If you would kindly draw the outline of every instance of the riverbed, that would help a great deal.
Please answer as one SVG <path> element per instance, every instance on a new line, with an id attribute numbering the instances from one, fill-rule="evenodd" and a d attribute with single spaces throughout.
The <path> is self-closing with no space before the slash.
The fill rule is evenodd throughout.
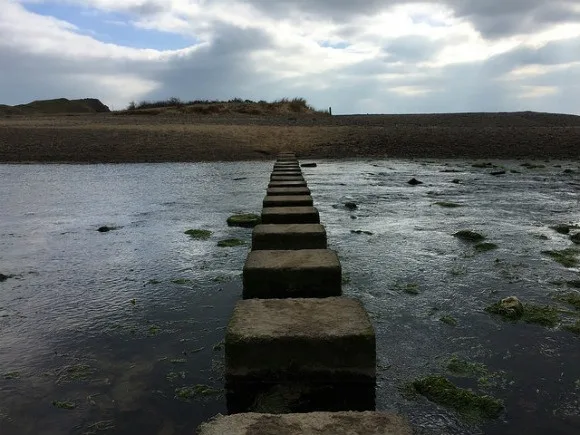
<path id="1" fill-rule="evenodd" d="M 124 433 L 190 434 L 203 421 L 227 409 L 223 386 L 223 340 L 225 328 L 235 302 L 241 298 L 241 272 L 251 241 L 251 230 L 226 226 L 227 217 L 237 212 L 259 212 L 273 162 L 238 162 L 234 163 L 95 165 L 0 165 L 0 272 L 8 278 L 0 284 L 0 430 L 1 434 Z M 579 336 L 564 329 L 578 320 L 580 312 L 558 298 L 577 291 L 574 282 L 580 280 L 578 267 L 560 264 L 544 252 L 576 247 L 568 236 L 550 228 L 558 224 L 579 224 L 580 168 L 578 162 L 471 161 L 457 160 L 317 160 L 318 167 L 303 169 L 328 235 L 330 248 L 337 251 L 342 262 L 345 296 L 361 298 L 376 328 L 378 360 L 377 409 L 393 410 L 406 415 L 419 433 L 439 434 L 546 432 L 564 434 L 580 432 L 580 345 Z M 409 397 L 406 387 L 415 379 L 434 374 L 444 375 L 458 385 L 501 400 L 505 408 L 498 420 L 474 421 L 420 397 Z M 506 322 L 483 309 L 506 296 L 516 296 L 525 303 L 554 306 L 559 315 L 556 324 L 549 327 L 521 322 Z M 483 250 L 452 235 L 461 230 L 475 230 L 496 246 Z M 449 360 L 466 361 L 479 367 L 477 375 L 450 373 Z M 206 240 L 194 239 L 183 233 L 189 229 L 206 229 L 213 233 Z M 246 246 L 218 248 L 217 241 L 230 238 L 245 240 Z M 407 183 L 413 177 L 424 183 L 414 186 Z M 354 201 L 356 209 L 344 206 Z"/>

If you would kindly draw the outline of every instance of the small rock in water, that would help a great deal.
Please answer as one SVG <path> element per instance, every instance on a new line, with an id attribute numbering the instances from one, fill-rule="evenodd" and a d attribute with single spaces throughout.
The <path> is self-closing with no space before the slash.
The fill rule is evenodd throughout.
<path id="1" fill-rule="evenodd" d="M 506 171 L 504 170 L 500 170 L 502 171 L 495 171 L 490 173 L 490 175 L 497 176 L 506 174 Z"/>
<path id="2" fill-rule="evenodd" d="M 0 282 L 3 282 L 10 278 L 10 276 L 2 274 L 1 272 L 0 275 Z"/>
<path id="3" fill-rule="evenodd" d="M 114 227 L 104 226 L 102 226 L 97 229 L 98 232 L 108 232 L 117 228 Z"/>
<path id="4" fill-rule="evenodd" d="M 356 203 L 352 202 L 348 202 L 344 203 L 344 205 L 347 209 L 352 210 L 358 209 Z"/>
<path id="5" fill-rule="evenodd" d="M 420 181 L 415 178 L 413 178 L 407 182 L 411 185 L 415 186 L 413 185 L 419 185 L 424 183 Z"/>
<path id="6" fill-rule="evenodd" d="M 571 241 L 576 244 L 580 244 L 580 233 L 573 234 L 575 235 L 570 236 Z"/>
<path id="7" fill-rule="evenodd" d="M 461 182 L 461 180 L 459 179 L 453 179 L 451 182 L 455 184 L 460 184 Z"/>
<path id="8" fill-rule="evenodd" d="M 300 167 L 311 168 L 317 167 L 317 163 L 305 163 L 300 165 L 302 166 Z"/>

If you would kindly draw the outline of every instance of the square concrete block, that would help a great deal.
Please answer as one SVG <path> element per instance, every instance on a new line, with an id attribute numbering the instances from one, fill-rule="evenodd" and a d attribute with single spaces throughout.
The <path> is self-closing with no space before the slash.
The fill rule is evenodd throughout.
<path id="1" fill-rule="evenodd" d="M 298 207 L 313 206 L 313 200 L 310 195 L 304 195 L 300 196 L 296 195 L 290 195 L 288 196 L 265 196 L 263 203 L 263 207 Z"/>
<path id="2" fill-rule="evenodd" d="M 311 193 L 310 189 L 306 187 L 294 187 L 280 188 L 275 187 L 267 189 L 267 196 L 276 196 L 299 195 L 310 195 Z"/>
<path id="3" fill-rule="evenodd" d="M 324 226 L 319 224 L 297 224 L 275 225 L 262 225 L 255 226 L 252 236 L 252 250 L 290 250 L 313 249 L 327 249 L 327 236 Z"/>
<path id="4" fill-rule="evenodd" d="M 198 435 L 257 435 L 258 431 L 262 435 L 302 435 L 306 434 L 327 435 L 411 435 L 413 431 L 406 419 L 394 413 L 369 411 L 365 412 L 323 412 L 280 414 L 246 413 L 225 416 L 219 415 L 210 421 L 201 425 L 198 429 Z"/>
<path id="5" fill-rule="evenodd" d="M 376 365 L 375 333 L 365 309 L 358 300 L 340 297 L 319 299 L 254 299 L 237 302 L 227 328 L 225 340 L 225 362 L 226 382 L 260 381 L 264 383 L 297 380 L 307 382 L 331 382 L 376 383 Z"/>
<path id="6" fill-rule="evenodd" d="M 304 179 L 297 181 L 270 181 L 268 188 L 287 188 L 306 187 L 307 185 L 306 181 Z"/>
<path id="7" fill-rule="evenodd" d="M 282 175 L 278 175 L 272 174 L 270 178 L 270 181 L 302 181 L 305 179 L 300 175 L 288 175 L 290 176 Z"/>
<path id="8" fill-rule="evenodd" d="M 299 224 L 320 223 L 319 211 L 314 207 L 267 207 L 262 209 L 261 220 L 262 224 Z"/>
<path id="9" fill-rule="evenodd" d="M 273 298 L 288 298 L 297 297 L 320 298 L 341 295 L 341 266 L 338 257 L 334 251 L 326 249 L 306 249 L 302 250 L 254 250 L 249 253 L 243 270 L 243 299 L 258 298 L 266 299 Z"/>

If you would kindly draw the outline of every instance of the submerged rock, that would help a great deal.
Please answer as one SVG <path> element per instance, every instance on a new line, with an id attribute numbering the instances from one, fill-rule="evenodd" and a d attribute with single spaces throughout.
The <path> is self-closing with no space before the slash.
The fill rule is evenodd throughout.
<path id="1" fill-rule="evenodd" d="M 10 278 L 12 276 L 2 274 L 1 272 L 0 275 L 0 282 L 3 282 Z"/>
<path id="2" fill-rule="evenodd" d="M 417 178 L 412 178 L 412 179 L 408 181 L 408 184 L 415 186 L 415 185 L 419 185 L 424 184 L 423 182 L 416 179 Z"/>
<path id="3" fill-rule="evenodd" d="M 357 204 L 353 202 L 347 202 L 343 204 L 346 208 L 350 210 L 354 210 L 358 208 Z"/>
<path id="4" fill-rule="evenodd" d="M 580 233 L 576 233 L 576 234 L 570 236 L 571 241 L 576 244 L 580 244 Z"/>
<path id="5" fill-rule="evenodd" d="M 490 175 L 495 176 L 503 175 L 507 173 L 506 172 L 505 170 L 500 170 L 502 171 L 495 171 L 490 173 Z"/>
<path id="6" fill-rule="evenodd" d="M 501 311 L 503 316 L 508 317 L 514 319 L 519 318 L 523 315 L 524 311 L 523 305 L 519 299 L 513 295 L 509 297 L 505 298 L 500 301 L 498 309 Z"/>
<path id="7" fill-rule="evenodd" d="M 102 226 L 97 229 L 98 232 L 107 232 L 115 230 L 119 228 L 120 227 L 112 226 Z"/>
<path id="8" fill-rule="evenodd" d="M 460 239 L 464 241 L 475 242 L 480 242 L 484 240 L 485 236 L 476 232 L 469 230 L 462 230 L 453 234 L 453 236 Z"/>

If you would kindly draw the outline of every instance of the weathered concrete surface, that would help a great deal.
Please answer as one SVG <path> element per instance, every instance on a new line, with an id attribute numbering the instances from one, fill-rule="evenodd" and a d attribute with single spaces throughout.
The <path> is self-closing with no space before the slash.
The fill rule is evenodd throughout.
<path id="1" fill-rule="evenodd" d="M 310 195 L 311 193 L 310 189 L 306 187 L 292 187 L 280 188 L 275 187 L 267 189 L 267 196 L 277 196 L 300 195 Z"/>
<path id="2" fill-rule="evenodd" d="M 313 201 L 312 196 L 308 195 L 291 195 L 285 196 L 281 195 L 277 196 L 270 196 L 266 195 L 263 201 L 263 207 L 296 207 L 313 206 Z"/>
<path id="3" fill-rule="evenodd" d="M 294 176 L 276 175 L 271 175 L 270 180 L 271 181 L 301 181 L 305 179 L 301 176 Z"/>
<path id="4" fill-rule="evenodd" d="M 306 187 L 307 185 L 306 181 L 303 178 L 302 180 L 294 181 L 270 181 L 268 188 L 281 188 L 294 187 L 292 188 L 299 187 Z"/>
<path id="5" fill-rule="evenodd" d="M 327 249 L 327 235 L 324 226 L 319 224 L 288 224 L 286 225 L 259 225 L 254 228 L 252 236 L 252 250 L 289 250 L 312 249 Z"/>
<path id="6" fill-rule="evenodd" d="M 367 314 L 359 300 L 336 297 L 320 299 L 255 299 L 239 301 L 236 305 L 226 331 L 225 344 L 225 363 L 226 381 L 235 383 L 240 380 L 278 383 L 283 380 L 333 382 L 376 383 L 376 369 L 375 333 Z"/>
<path id="7" fill-rule="evenodd" d="M 271 179 L 275 177 L 280 176 L 300 177 L 302 176 L 302 172 L 301 171 L 297 171 L 281 170 L 280 171 L 274 170 L 271 174 Z"/>
<path id="8" fill-rule="evenodd" d="M 290 298 L 294 297 L 321 298 L 341 295 L 341 264 L 335 252 L 327 249 L 306 249 L 302 250 L 254 250 L 249 253 L 243 270 L 243 295 L 244 299 L 257 298 Z"/>
<path id="9" fill-rule="evenodd" d="M 201 425 L 198 429 L 198 435 L 335 435 L 412 435 L 412 430 L 409 424 L 402 416 L 387 412 L 372 412 L 348 412 L 328 413 L 324 412 L 289 414 L 269 414 L 249 413 L 226 416 L 219 415 L 210 421 Z"/>
<path id="10" fill-rule="evenodd" d="M 263 208 L 261 216 L 261 222 L 264 224 L 297 224 L 320 223 L 319 211 L 314 207 L 266 207 L 268 208 Z"/>

